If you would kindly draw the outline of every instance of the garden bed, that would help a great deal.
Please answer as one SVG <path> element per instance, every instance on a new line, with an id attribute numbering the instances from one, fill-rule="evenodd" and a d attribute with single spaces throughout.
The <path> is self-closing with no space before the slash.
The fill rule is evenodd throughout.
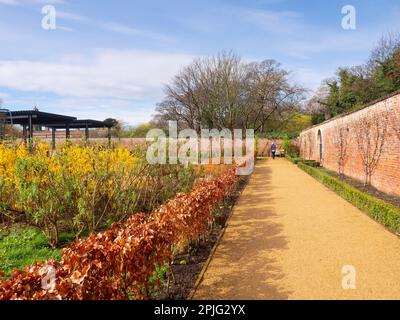
<path id="1" fill-rule="evenodd" d="M 239 197 L 249 181 L 249 177 L 242 177 L 237 183 L 235 189 L 230 196 L 225 199 L 225 205 L 223 209 L 223 219 L 218 219 L 223 224 L 214 223 L 209 234 L 195 246 L 191 246 L 187 253 L 175 256 L 173 264 L 170 266 L 169 277 L 169 282 L 166 278 L 163 285 L 158 293 L 155 297 L 156 300 L 186 300 L 190 293 L 193 289 L 200 274 L 212 251 L 225 227 L 224 221 L 228 220 Z"/>
<path id="2" fill-rule="evenodd" d="M 329 174 L 354 187 L 365 193 L 366 193 L 381 200 L 392 204 L 396 206 L 400 207 L 400 197 L 398 196 L 390 195 L 379 190 L 372 186 L 365 186 L 364 183 L 343 175 L 339 175 L 339 174 L 335 172 L 330 170 L 326 170 Z"/>
<path id="3" fill-rule="evenodd" d="M 0 300 L 20 299 L 33 300 L 55 299 L 60 300 L 101 300 L 146 299 L 154 297 L 155 289 L 161 285 L 168 267 L 179 252 L 183 252 L 209 235 L 209 227 L 215 216 L 221 216 L 221 208 L 232 208 L 228 201 L 234 198 L 233 192 L 237 185 L 238 178 L 235 173 L 235 168 L 230 168 L 218 177 L 199 180 L 190 192 L 178 194 L 163 205 L 154 210 L 149 214 L 134 214 L 125 223 L 116 223 L 104 232 L 93 233 L 87 238 L 78 240 L 63 250 L 61 261 L 50 260 L 32 265 L 23 270 L 15 270 L 10 278 L 0 281 Z M 43 285 L 43 277 L 52 277 L 50 282 Z"/>
<path id="4" fill-rule="evenodd" d="M 155 300 L 185 300 L 193 288 L 199 275 L 211 252 L 222 230 L 223 229 L 217 225 L 207 237 L 206 239 L 200 241 L 198 245 L 190 250 L 188 253 L 176 256 L 174 263 L 170 266 L 169 277 L 170 282 L 168 285 L 168 279 L 165 280 L 165 284 L 155 296 Z"/>

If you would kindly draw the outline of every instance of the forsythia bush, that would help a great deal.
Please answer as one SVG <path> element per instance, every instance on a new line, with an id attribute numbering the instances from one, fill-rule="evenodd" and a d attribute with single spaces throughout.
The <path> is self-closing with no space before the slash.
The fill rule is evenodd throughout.
<path id="1" fill-rule="evenodd" d="M 150 166 L 144 161 L 143 150 L 134 152 L 120 148 L 111 149 L 95 146 L 83 146 L 67 144 L 59 151 L 53 153 L 47 144 L 40 143 L 35 145 L 31 153 L 24 145 L 9 147 L 0 145 L 0 212 L 12 219 L 24 217 L 25 221 L 39 228 L 43 231 L 52 247 L 58 246 L 60 230 L 71 232 L 77 237 L 84 232 L 94 232 L 126 218 L 135 212 L 149 212 L 178 192 L 191 188 L 195 175 L 189 168 L 184 170 L 177 166 Z"/>
<path id="2" fill-rule="evenodd" d="M 223 173 L 219 178 L 201 180 L 191 192 L 179 194 L 162 206 L 154 211 L 148 216 L 142 214 L 134 215 L 124 224 L 114 224 L 110 230 L 92 235 L 86 239 L 79 240 L 63 251 L 61 262 L 49 261 L 29 267 L 24 271 L 15 271 L 10 279 L 0 282 L 0 300 L 19 299 L 71 299 L 75 300 L 100 299 L 146 299 L 149 280 L 156 270 L 155 266 L 172 260 L 174 248 L 180 248 L 189 242 L 197 239 L 206 233 L 208 225 L 212 219 L 212 210 L 223 198 L 232 187 L 237 179 L 234 168 Z"/>

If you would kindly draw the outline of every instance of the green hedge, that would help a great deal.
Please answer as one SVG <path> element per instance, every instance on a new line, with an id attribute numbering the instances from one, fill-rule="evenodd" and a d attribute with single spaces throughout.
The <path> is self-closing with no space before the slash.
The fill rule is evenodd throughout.
<path id="1" fill-rule="evenodd" d="M 361 210 L 367 213 L 373 218 L 397 234 L 400 234 L 400 207 L 391 204 L 381 200 L 361 191 L 350 185 L 332 176 L 320 169 L 311 167 L 303 163 L 299 162 L 298 167 L 338 194 L 343 198 Z"/>
<path id="2" fill-rule="evenodd" d="M 297 157 L 292 157 L 288 155 L 285 157 L 290 161 L 295 164 L 302 163 L 303 163 L 309 166 L 314 167 L 320 167 L 320 163 L 315 161 L 316 160 L 307 160 Z"/>
<path id="3" fill-rule="evenodd" d="M 299 163 L 300 158 L 295 158 L 288 155 L 284 156 L 291 162 L 294 162 L 292 163 L 297 164 L 298 161 Z"/>

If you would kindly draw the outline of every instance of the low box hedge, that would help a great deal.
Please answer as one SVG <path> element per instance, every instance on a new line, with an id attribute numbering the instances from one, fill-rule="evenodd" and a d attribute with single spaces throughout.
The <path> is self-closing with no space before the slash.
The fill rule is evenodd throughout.
<path id="1" fill-rule="evenodd" d="M 290 161 L 295 164 L 302 163 L 303 163 L 309 166 L 314 167 L 320 167 L 320 163 L 315 161 L 316 160 L 307 160 L 297 157 L 292 157 L 288 155 L 285 157 Z"/>
<path id="2" fill-rule="evenodd" d="M 398 235 L 400 234 L 400 207 L 396 206 L 374 197 L 346 183 L 324 171 L 307 165 L 301 162 L 298 162 L 298 167 L 335 192 L 343 198 L 361 210 L 367 213 L 374 219 Z"/>
<path id="3" fill-rule="evenodd" d="M 292 157 L 288 155 L 285 156 L 286 158 L 287 159 L 293 163 L 296 164 L 302 159 L 297 157 Z"/>

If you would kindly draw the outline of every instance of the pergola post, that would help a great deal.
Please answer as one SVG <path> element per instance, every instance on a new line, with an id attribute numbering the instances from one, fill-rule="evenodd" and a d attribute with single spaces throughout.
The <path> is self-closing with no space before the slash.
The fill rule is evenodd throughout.
<path id="1" fill-rule="evenodd" d="M 89 139 L 89 129 L 88 124 L 86 121 L 85 132 L 85 139 L 87 143 Z"/>
<path id="2" fill-rule="evenodd" d="M 27 143 L 27 127 L 26 125 L 22 125 L 23 129 L 23 141 L 26 146 Z"/>
<path id="3" fill-rule="evenodd" d="M 29 138 L 29 150 L 32 151 L 33 141 L 33 128 L 32 119 L 32 115 L 29 115 L 28 118 L 28 122 Z"/>
<path id="4" fill-rule="evenodd" d="M 28 120 L 28 125 L 29 135 L 29 139 L 32 139 L 33 137 L 33 130 L 32 117 L 33 116 L 29 115 Z"/>
<path id="5" fill-rule="evenodd" d="M 56 128 L 51 128 L 52 132 L 52 150 L 54 151 L 56 148 Z"/>
<path id="6" fill-rule="evenodd" d="M 108 144 L 110 148 L 111 146 L 111 127 L 108 127 Z"/>
<path id="7" fill-rule="evenodd" d="M 69 140 L 70 138 L 70 126 L 68 122 L 66 125 L 66 140 Z"/>

